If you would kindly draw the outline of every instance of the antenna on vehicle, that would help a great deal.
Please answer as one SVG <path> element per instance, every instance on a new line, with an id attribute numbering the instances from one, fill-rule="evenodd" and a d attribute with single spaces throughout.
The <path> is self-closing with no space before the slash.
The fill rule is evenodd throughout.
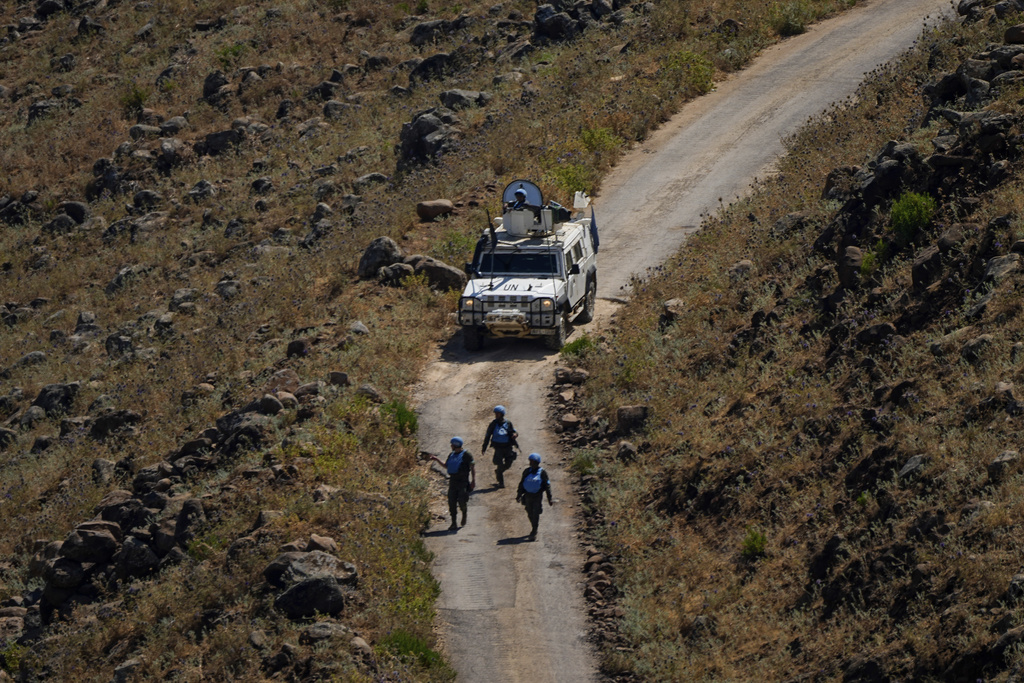
<path id="1" fill-rule="evenodd" d="M 495 252 L 497 244 L 497 237 L 493 222 L 488 210 L 485 210 L 488 222 L 488 228 L 490 235 L 490 242 L 491 246 L 490 251 L 491 258 L 490 263 L 490 280 L 489 289 L 493 291 L 493 287 Z"/>

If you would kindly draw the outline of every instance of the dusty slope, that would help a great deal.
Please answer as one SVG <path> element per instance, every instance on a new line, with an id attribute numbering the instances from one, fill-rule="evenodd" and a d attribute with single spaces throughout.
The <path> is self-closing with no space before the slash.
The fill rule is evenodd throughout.
<path id="1" fill-rule="evenodd" d="M 911 2 L 873 2 L 767 52 L 756 64 L 687 109 L 622 162 L 605 184 L 596 213 L 602 230 L 600 295 L 616 296 L 634 274 L 661 262 L 700 224 L 700 215 L 743 191 L 755 177 L 766 172 L 782 149 L 781 139 L 815 113 L 852 92 L 864 73 L 899 53 L 919 35 L 923 18 L 945 9 L 945 2 L 922 0 Z M 454 536 L 443 532 L 449 520 L 437 519 L 427 544 L 436 555 L 435 573 L 442 586 L 440 631 L 447 653 L 463 681 L 584 681 L 597 679 L 596 661 L 584 638 L 585 619 L 578 585 L 582 557 L 575 543 L 572 509 L 563 468 L 547 459 L 560 505 L 546 511 L 538 543 L 518 543 L 528 524 L 509 491 L 495 491 L 488 457 L 477 468 L 479 492 L 471 498 L 469 526 Z M 472 452 L 477 453 L 493 404 L 505 403 L 527 452 L 554 453 L 554 442 L 544 423 L 544 399 L 556 358 L 525 342 L 491 343 L 483 354 L 467 355 L 455 338 L 430 367 L 418 391 L 421 448 L 438 452 L 455 433 L 465 437 Z M 599 307 L 600 322 L 608 319 L 609 304 Z"/>

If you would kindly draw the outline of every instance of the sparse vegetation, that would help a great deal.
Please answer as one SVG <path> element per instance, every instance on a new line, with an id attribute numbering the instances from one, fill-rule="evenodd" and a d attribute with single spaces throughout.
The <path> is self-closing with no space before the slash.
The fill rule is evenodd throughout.
<path id="1" fill-rule="evenodd" d="M 773 29 L 781 36 L 790 36 L 802 34 L 807 30 L 807 26 L 814 17 L 814 9 L 812 5 L 804 0 L 792 0 L 794 1 L 772 4 L 771 21 Z"/>
<path id="2" fill-rule="evenodd" d="M 393 400 L 382 406 L 382 410 L 393 417 L 397 431 L 401 434 L 408 436 L 414 435 L 418 427 L 418 419 L 415 411 L 408 406 L 404 401 L 398 400 Z"/>
<path id="3" fill-rule="evenodd" d="M 763 556 L 767 545 L 767 538 L 765 534 L 753 526 L 748 526 L 742 542 L 740 551 L 743 558 L 747 560 L 753 560 Z"/>
<path id="4" fill-rule="evenodd" d="M 591 337 L 584 333 L 579 336 L 575 339 L 565 344 L 559 353 L 566 357 L 582 357 L 597 347 L 596 341 Z"/>
<path id="5" fill-rule="evenodd" d="M 981 117 L 1005 116 L 1011 131 L 1020 130 L 1024 109 L 1013 88 L 980 104 L 964 97 L 925 95 L 922 87 L 984 55 L 1021 16 L 1000 19 L 946 25 L 927 36 L 900 62 L 872 73 L 856 98 L 823 115 L 790 141 L 777 177 L 764 182 L 752 196 L 714 215 L 663 270 L 642 281 L 605 342 L 607 351 L 583 357 L 589 376 L 577 413 L 608 421 L 620 405 L 645 404 L 657 418 L 628 439 L 646 446 L 627 469 L 615 456 L 619 442 L 586 451 L 586 491 L 602 555 L 617 557 L 614 599 L 624 615 L 605 648 L 604 669 L 629 680 L 855 680 L 865 675 L 892 680 L 1010 680 L 1019 669 L 1019 653 L 1004 653 L 1003 646 L 1016 639 L 1021 620 L 1005 612 L 1020 571 L 1019 518 L 1024 484 L 1015 465 L 1012 478 L 1002 479 L 994 459 L 1017 444 L 1020 418 L 996 407 L 1000 390 L 1022 381 L 1016 344 L 1024 335 L 1019 297 L 1020 273 L 984 281 L 985 269 L 1014 260 L 1009 249 L 1020 232 L 1024 180 L 1014 171 L 992 183 L 985 174 L 928 165 L 932 138 L 958 134 L 958 155 L 983 159 L 974 133 L 932 118 L 942 108 Z M 843 168 L 865 180 L 882 163 L 890 140 L 910 142 L 903 163 L 919 170 L 873 195 L 847 191 L 839 200 L 821 196 L 830 172 Z M 841 257 L 850 243 L 865 251 L 858 277 L 840 282 Z M 725 276 L 739 259 L 752 259 L 760 274 L 739 282 Z M 656 313 L 672 298 L 688 304 L 666 328 Z M 807 227 L 783 234 L 772 229 L 796 214 Z M 1000 148 L 998 153 L 1017 159 L 1017 148 Z M 827 226 L 847 225 L 830 239 Z"/>
<path id="6" fill-rule="evenodd" d="M 431 627 L 437 589 L 419 533 L 429 521 L 428 502 L 439 484 L 415 474 L 416 417 L 404 397 L 426 360 L 425 349 L 449 337 L 457 294 L 436 292 L 418 275 L 391 289 L 355 277 L 360 254 L 370 239 L 390 235 L 410 254 L 432 254 L 462 265 L 483 225 L 476 206 L 496 208 L 502 184 L 516 177 L 540 178 L 545 195 L 566 201 L 577 188 L 593 193 L 626 145 L 643 138 L 685 100 L 712 88 L 716 72 L 737 69 L 778 36 L 760 3 L 659 1 L 579 40 L 552 44 L 520 62 L 448 69 L 440 80 L 392 94 L 410 85 L 406 64 L 431 54 L 499 50 L 492 22 L 534 9 L 519 4 L 488 20 L 490 5 L 317 0 L 309 3 L 157 1 L 148 4 L 102 3 L 89 16 L 103 28 L 84 32 L 73 11 L 57 13 L 36 30 L 0 36 L 0 198 L 0 273 L 5 331 L 0 337 L 3 378 L 0 412 L 17 437 L 0 451 L 2 506 L 0 600 L 27 599 L 34 619 L 45 574 L 32 560 L 46 543 L 64 539 L 113 490 L 130 490 L 140 471 L 161 465 L 222 418 L 263 398 L 287 370 L 314 392 L 267 420 L 264 443 L 176 471 L 157 484 L 169 500 L 201 500 L 205 518 L 183 546 L 186 556 L 137 577 L 94 577 L 72 602 L 49 605 L 41 637 L 3 649 L 2 667 L 24 679 L 112 681 L 115 667 L 136 659 L 140 680 L 254 680 L 295 675 L 307 660 L 314 676 L 339 680 L 451 680 L 451 669 L 438 661 Z M 302 657 L 275 671 L 285 644 L 301 643 L 304 624 L 282 617 L 262 573 L 284 544 L 304 544 L 315 534 L 337 541 L 336 556 L 357 566 L 360 587 L 340 620 L 372 645 L 373 662 L 343 645 L 300 646 Z M 496 92 L 488 109 L 459 111 L 460 139 L 435 165 L 398 175 L 396 145 L 413 112 L 436 106 L 439 91 L 455 87 Z M 659 345 L 649 339 L 625 346 L 633 353 L 616 382 L 624 395 L 649 390 Z M 44 385 L 78 382 L 70 414 L 25 419 L 30 405 Z M 106 408 L 137 412 L 137 426 L 109 438 L 92 438 L 78 418 L 101 415 Z M 403 33 L 421 19 L 455 19 L 464 12 L 478 20 L 416 48 Z M 414 220 L 417 200 L 450 196 L 460 209 L 437 230 Z M 698 376 L 711 379 L 716 340 L 702 333 L 675 352 L 707 354 Z M 799 16 L 805 23 L 847 7 L 846 0 L 806 0 Z M 623 671 L 657 670 L 661 629 L 648 654 L 619 660 Z M 89 214 L 82 223 L 51 225 L 66 201 L 85 202 Z M 339 77 L 337 119 L 311 88 Z M 329 374 L 337 371 L 382 393 L 383 409 Z M 672 529 L 649 523 L 619 527 L 631 543 Z M 15 26 L 32 10 L 10 3 L 0 7 L 0 25 Z M 514 72 L 528 76 L 529 87 L 493 87 L 494 76 Z M 62 104 L 28 125 L 29 106 L 54 97 Z M 604 459 L 581 455 L 576 470 L 601 473 Z M 313 229 L 320 202 L 332 208 L 322 235 Z M 389 180 L 357 190 L 355 180 L 376 171 Z M 226 88 L 204 92 L 206 78 L 221 69 Z M 205 146 L 217 134 L 236 141 L 219 154 Z M 819 163 L 853 156 L 851 139 Z M 716 30 L 723 17 L 745 26 L 737 35 Z M 95 331 L 76 333 L 82 313 L 94 314 Z M 993 516 L 988 527 L 999 534 L 1010 528 L 1009 518 Z M 168 305 L 184 289 L 194 290 L 189 306 Z M 645 634 L 644 618 L 630 611 L 635 636 Z M 810 360 L 811 352 L 791 340 L 792 357 Z M 616 493 L 607 492 L 599 502 L 617 511 Z M 640 546 L 659 564 L 664 547 Z M 221 282 L 236 282 L 236 294 L 217 294 Z M 287 354 L 289 342 L 301 339 L 304 352 Z M 806 343 L 819 349 L 826 343 L 820 331 Z M 149 539 L 149 523 L 127 533 Z M 955 559 L 962 576 L 980 571 Z M 524 39 L 530 31 L 511 26 L 509 36 Z M 40 350 L 43 362 L 15 362 Z M 120 269 L 138 265 L 110 287 Z M 694 559 L 707 553 L 691 539 Z M 348 332 L 359 321 L 370 333 Z M 117 465 L 105 474 L 92 463 Z"/>
<path id="7" fill-rule="evenodd" d="M 381 643 L 382 648 L 400 657 L 412 657 L 422 666 L 427 668 L 444 666 L 442 658 L 437 652 L 430 648 L 424 640 L 407 632 L 401 630 L 397 630 L 385 637 Z M 450 672 L 451 678 L 454 679 L 454 672 Z"/>
<path id="8" fill-rule="evenodd" d="M 929 225 L 937 210 L 937 203 L 931 196 L 912 191 L 908 191 L 901 195 L 892 205 L 890 216 L 893 231 L 900 243 L 905 244 L 911 241 L 918 233 Z"/>

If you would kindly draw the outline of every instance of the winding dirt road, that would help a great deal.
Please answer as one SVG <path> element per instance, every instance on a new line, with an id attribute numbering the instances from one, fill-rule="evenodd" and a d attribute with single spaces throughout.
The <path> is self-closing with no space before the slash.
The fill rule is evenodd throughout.
<path id="1" fill-rule="evenodd" d="M 425 541 L 435 556 L 434 573 L 441 586 L 438 628 L 443 649 L 463 682 L 570 683 L 601 680 L 595 652 L 587 640 L 586 608 L 582 597 L 583 557 L 578 534 L 578 505 L 567 482 L 569 476 L 547 423 L 546 404 L 557 356 L 533 341 L 489 341 L 483 352 L 467 354 L 458 335 L 438 350 L 416 390 L 422 450 L 445 454 L 450 436 L 461 435 L 477 460 L 477 490 L 470 498 L 468 526 L 449 534 L 446 504 L 441 495 L 436 504 L 437 517 Z M 949 0 L 871 0 L 849 12 L 764 52 L 755 63 L 690 105 L 621 161 L 606 181 L 595 203 L 600 232 L 598 326 L 607 322 L 632 275 L 664 261 L 700 226 L 701 216 L 745 193 L 754 179 L 766 175 L 783 150 L 782 140 L 815 114 L 853 93 L 865 73 L 899 54 L 919 36 L 925 19 L 949 11 Z M 506 476 L 509 489 L 495 489 L 490 453 L 480 456 L 483 435 L 495 404 L 506 405 L 525 453 L 540 452 L 552 480 L 556 504 L 544 510 L 537 542 L 525 541 L 530 527 L 522 508 L 514 502 L 514 485 L 526 463 L 521 457 Z M 439 492 L 443 490 L 441 474 L 435 476 Z"/>

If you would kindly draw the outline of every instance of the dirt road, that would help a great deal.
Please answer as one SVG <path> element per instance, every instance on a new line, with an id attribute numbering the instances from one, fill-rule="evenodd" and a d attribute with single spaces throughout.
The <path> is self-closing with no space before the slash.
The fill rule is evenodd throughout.
<path id="1" fill-rule="evenodd" d="M 422 449 L 445 454 L 450 436 L 461 435 L 477 460 L 477 491 L 470 499 L 468 526 L 449 535 L 447 519 L 438 519 L 427 535 L 427 546 L 436 554 L 434 572 L 441 586 L 438 627 L 445 652 L 463 682 L 583 682 L 600 680 L 595 653 L 586 640 L 586 613 L 581 586 L 583 557 L 576 531 L 578 506 L 567 484 L 568 474 L 546 420 L 546 398 L 557 357 L 538 344 L 521 341 L 489 342 L 482 353 L 465 353 L 458 335 L 438 351 L 416 390 Z M 757 62 L 687 108 L 617 165 L 595 203 L 600 232 L 598 324 L 605 322 L 631 276 L 655 265 L 674 252 L 700 224 L 702 215 L 744 193 L 754 178 L 767 174 L 783 149 L 781 140 L 812 116 L 853 92 L 865 73 L 898 54 L 919 36 L 924 18 L 949 10 L 948 0 L 873 0 L 840 17 L 766 51 Z M 496 404 L 506 405 L 525 453 L 540 452 L 552 479 L 556 505 L 545 509 L 537 542 L 524 540 L 530 526 L 521 507 L 514 502 L 514 486 L 495 490 L 490 454 L 479 456 L 484 432 Z M 521 457 L 505 479 L 516 482 L 525 462 Z M 440 499 L 436 510 L 444 511 L 447 505 Z"/>

